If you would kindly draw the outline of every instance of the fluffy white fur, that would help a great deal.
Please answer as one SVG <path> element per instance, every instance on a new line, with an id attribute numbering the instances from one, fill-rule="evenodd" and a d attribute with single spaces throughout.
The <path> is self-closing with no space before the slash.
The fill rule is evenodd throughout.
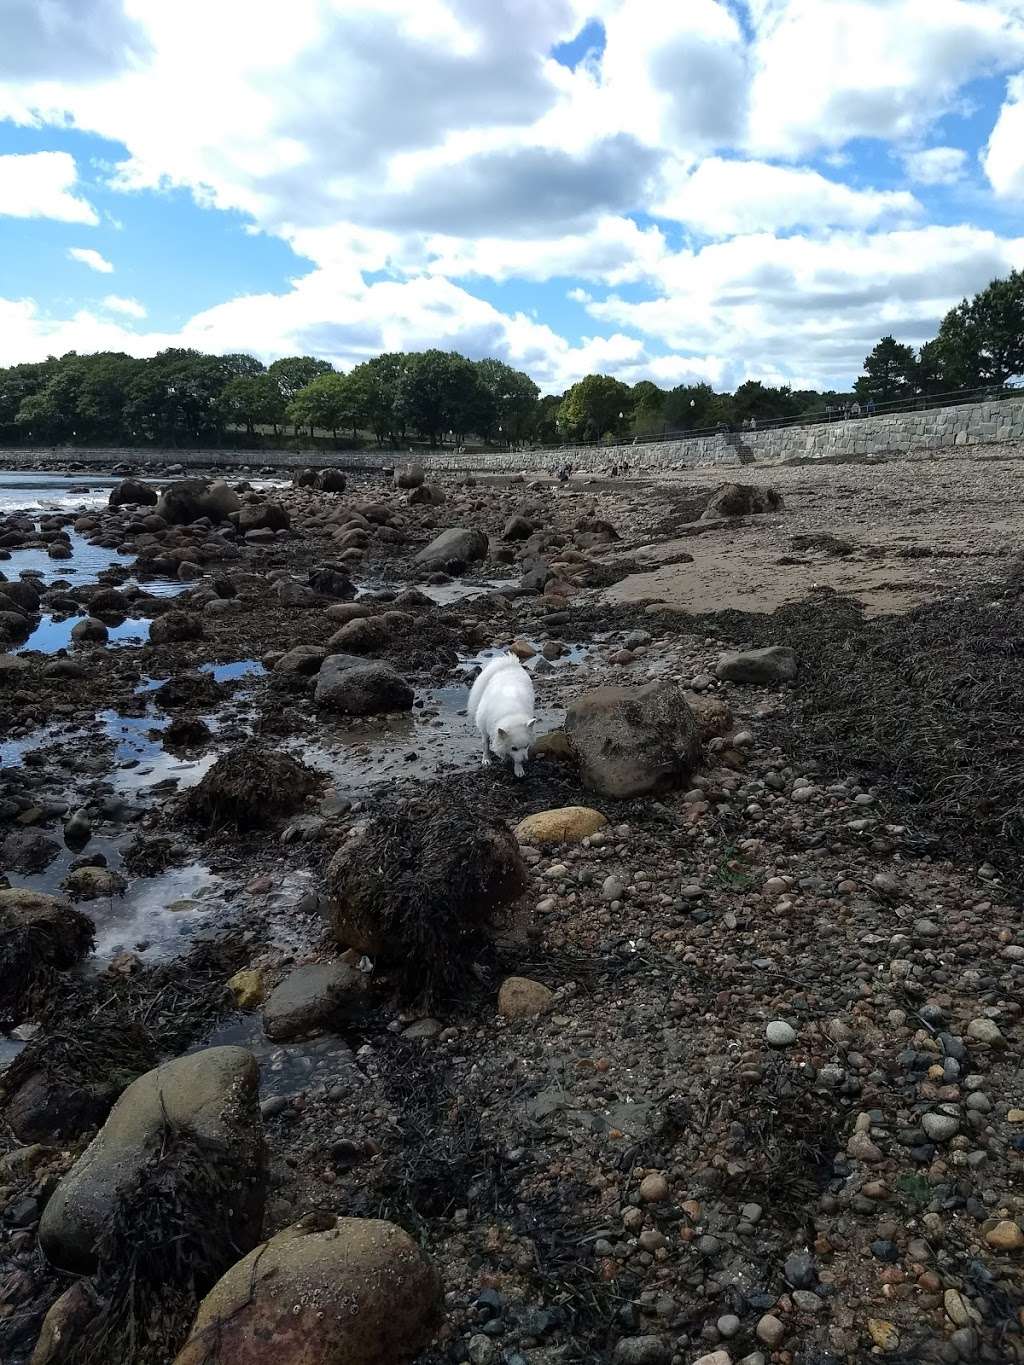
<path id="1" fill-rule="evenodd" d="M 482 762 L 485 767 L 494 755 L 500 758 L 511 757 L 516 777 L 524 776 L 524 765 L 532 739 L 535 725 L 534 713 L 534 690 L 530 675 L 514 655 L 501 655 L 488 662 L 472 686 L 468 704 L 468 716 L 481 733 L 483 746 Z"/>

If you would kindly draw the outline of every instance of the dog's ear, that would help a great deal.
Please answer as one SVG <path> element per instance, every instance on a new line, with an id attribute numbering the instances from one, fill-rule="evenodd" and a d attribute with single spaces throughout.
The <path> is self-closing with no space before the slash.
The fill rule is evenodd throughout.
<path id="1" fill-rule="evenodd" d="M 536 718 L 531 718 L 527 724 L 527 728 L 532 730 L 536 724 Z"/>
<path id="2" fill-rule="evenodd" d="M 507 738 L 507 731 L 502 727 L 497 727 L 497 737 L 503 740 Z"/>

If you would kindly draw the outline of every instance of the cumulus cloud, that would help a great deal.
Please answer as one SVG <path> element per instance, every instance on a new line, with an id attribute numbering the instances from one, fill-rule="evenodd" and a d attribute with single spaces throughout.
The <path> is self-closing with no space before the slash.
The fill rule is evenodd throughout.
<path id="1" fill-rule="evenodd" d="M 761 231 L 776 231 L 795 227 L 868 226 L 882 219 L 916 217 L 921 207 L 910 193 L 903 191 L 857 190 L 826 178 L 814 170 L 771 165 L 761 161 L 733 161 L 708 157 L 690 173 L 669 181 L 667 191 L 656 210 L 659 215 L 678 220 L 708 236 L 725 236 Z"/>
<path id="2" fill-rule="evenodd" d="M 951 184 L 961 179 L 966 170 L 967 154 L 963 149 L 949 146 L 938 146 L 903 153 L 903 164 L 910 179 L 916 183 L 930 186 Z"/>
<path id="3" fill-rule="evenodd" d="M 659 296 L 639 303 L 616 295 L 587 304 L 587 311 L 599 322 L 637 331 L 654 342 L 685 354 L 700 356 L 725 349 L 733 382 L 774 373 L 802 385 L 826 386 L 850 380 L 879 336 L 891 332 L 904 342 L 919 344 L 933 335 L 938 319 L 966 293 L 974 292 L 993 278 L 1024 265 L 1024 237 L 1007 240 L 980 228 L 934 226 L 882 233 L 834 232 L 818 238 L 800 234 L 782 240 L 766 233 L 746 236 L 667 256 L 662 263 Z"/>
<path id="4" fill-rule="evenodd" d="M 143 319 L 148 315 L 145 306 L 133 298 L 108 293 L 103 300 L 103 306 L 106 310 L 121 314 L 125 316 L 137 319 Z"/>
<path id="5" fill-rule="evenodd" d="M 113 264 L 103 257 L 99 251 L 89 248 L 72 247 L 67 250 L 68 257 L 82 264 L 99 273 L 113 273 L 114 269 Z"/>
<path id="6" fill-rule="evenodd" d="M 45 218 L 82 224 L 94 225 L 100 220 L 91 205 L 73 192 L 77 182 L 77 168 L 73 157 L 66 152 L 49 151 L 36 153 L 0 155 L 0 215 L 24 218 Z"/>
<path id="7" fill-rule="evenodd" d="M 274 355 L 308 349 L 346 366 L 381 350 L 438 345 L 505 358 L 556 390 L 594 368 L 664 383 L 702 377 L 723 385 L 753 374 L 845 385 L 883 330 L 917 342 L 932 333 L 945 307 L 1020 260 L 1020 243 L 974 227 L 931 228 L 910 188 L 870 188 L 858 172 L 858 138 L 885 139 L 910 183 L 941 187 L 965 170 L 962 148 L 927 145 L 972 78 L 1024 66 L 1024 0 L 685 0 L 507 0 L 303 0 L 238 8 L 204 1 L 8 0 L 0 17 L 0 118 L 83 129 L 124 145 L 112 184 L 127 195 L 181 186 L 207 207 L 240 211 L 250 230 L 283 238 L 310 268 L 287 289 L 228 299 L 194 317 L 172 336 L 139 329 L 142 305 L 118 295 L 61 320 L 28 300 L 3 304 L 11 330 L 2 343 L 28 354 L 104 345 L 144 354 L 169 343 Z M 1024 196 L 1024 77 L 1015 77 L 983 158 L 996 193 Z M 539 291 L 504 311 L 479 296 L 482 282 L 544 284 L 588 310 L 595 334 L 567 340 L 533 314 Z M 605 44 L 570 71 L 550 54 L 593 19 L 604 24 Z M 66 158 L 61 186 L 83 223 L 97 220 L 74 191 L 74 163 Z M 95 251 L 73 247 L 72 258 L 108 274 L 114 267 Z"/>
<path id="8" fill-rule="evenodd" d="M 992 132 L 983 157 L 984 169 L 996 194 L 1005 198 L 1024 199 L 1024 74 L 1019 74 L 1008 82 L 1007 96 Z"/>
<path id="9" fill-rule="evenodd" d="M 115 73 L 146 52 L 147 44 L 142 28 L 125 14 L 122 0 L 5 0 L 0 15 L 0 77 L 12 76 L 20 80 L 44 80 L 75 81 Z"/>

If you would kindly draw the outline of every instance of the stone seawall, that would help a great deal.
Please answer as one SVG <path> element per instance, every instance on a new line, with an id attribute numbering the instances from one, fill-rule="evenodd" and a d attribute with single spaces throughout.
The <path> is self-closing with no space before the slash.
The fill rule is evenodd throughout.
<path id="1" fill-rule="evenodd" d="M 632 475 L 691 467 L 785 464 L 800 461 L 844 462 L 873 455 L 906 456 L 944 448 L 1024 441 L 1024 397 L 991 402 L 868 417 L 825 424 L 613 446 L 591 446 L 515 452 L 461 453 L 447 449 L 410 455 L 409 451 L 377 450 L 326 452 L 321 450 L 279 451 L 52 447 L 0 449 L 0 467 L 53 467 L 69 463 L 105 467 L 125 462 L 140 468 L 181 464 L 183 469 L 272 467 L 283 470 L 330 466 L 354 469 L 380 469 L 414 458 L 437 470 L 511 473 L 523 470 L 555 471 L 568 462 L 583 473 L 626 464 Z"/>

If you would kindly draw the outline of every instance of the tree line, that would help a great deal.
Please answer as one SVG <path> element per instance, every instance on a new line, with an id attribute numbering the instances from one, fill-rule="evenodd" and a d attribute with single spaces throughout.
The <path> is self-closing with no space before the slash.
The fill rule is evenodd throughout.
<path id="1" fill-rule="evenodd" d="M 849 392 L 800 390 L 748 380 L 731 393 L 717 392 L 705 382 L 663 389 L 646 379 L 631 386 L 609 375 L 590 374 L 560 395 L 543 395 L 529 376 L 496 359 L 471 360 L 457 353 L 438 350 L 383 354 L 341 374 L 325 361 L 311 356 L 284 357 L 267 366 L 248 354 L 213 355 L 174 347 L 145 360 L 117 352 L 65 356 L 0 369 L 0 443 L 204 446 L 243 442 L 256 446 L 313 438 L 354 444 L 461 443 L 468 441 L 505 446 L 614 440 L 815 416 L 863 399 L 881 404 L 958 389 L 1001 385 L 1024 374 L 1024 273 L 1015 271 L 949 311 L 934 338 L 917 351 L 887 335 L 865 357 L 864 371 Z"/>
<path id="2" fill-rule="evenodd" d="M 858 397 L 885 403 L 965 389 L 1001 387 L 1009 381 L 1024 377 L 1024 272 L 1014 270 L 1007 278 L 995 280 L 969 300 L 965 298 L 944 316 L 936 336 L 917 349 L 899 342 L 891 335 L 882 338 L 865 359 L 864 372 L 854 386 Z"/>

